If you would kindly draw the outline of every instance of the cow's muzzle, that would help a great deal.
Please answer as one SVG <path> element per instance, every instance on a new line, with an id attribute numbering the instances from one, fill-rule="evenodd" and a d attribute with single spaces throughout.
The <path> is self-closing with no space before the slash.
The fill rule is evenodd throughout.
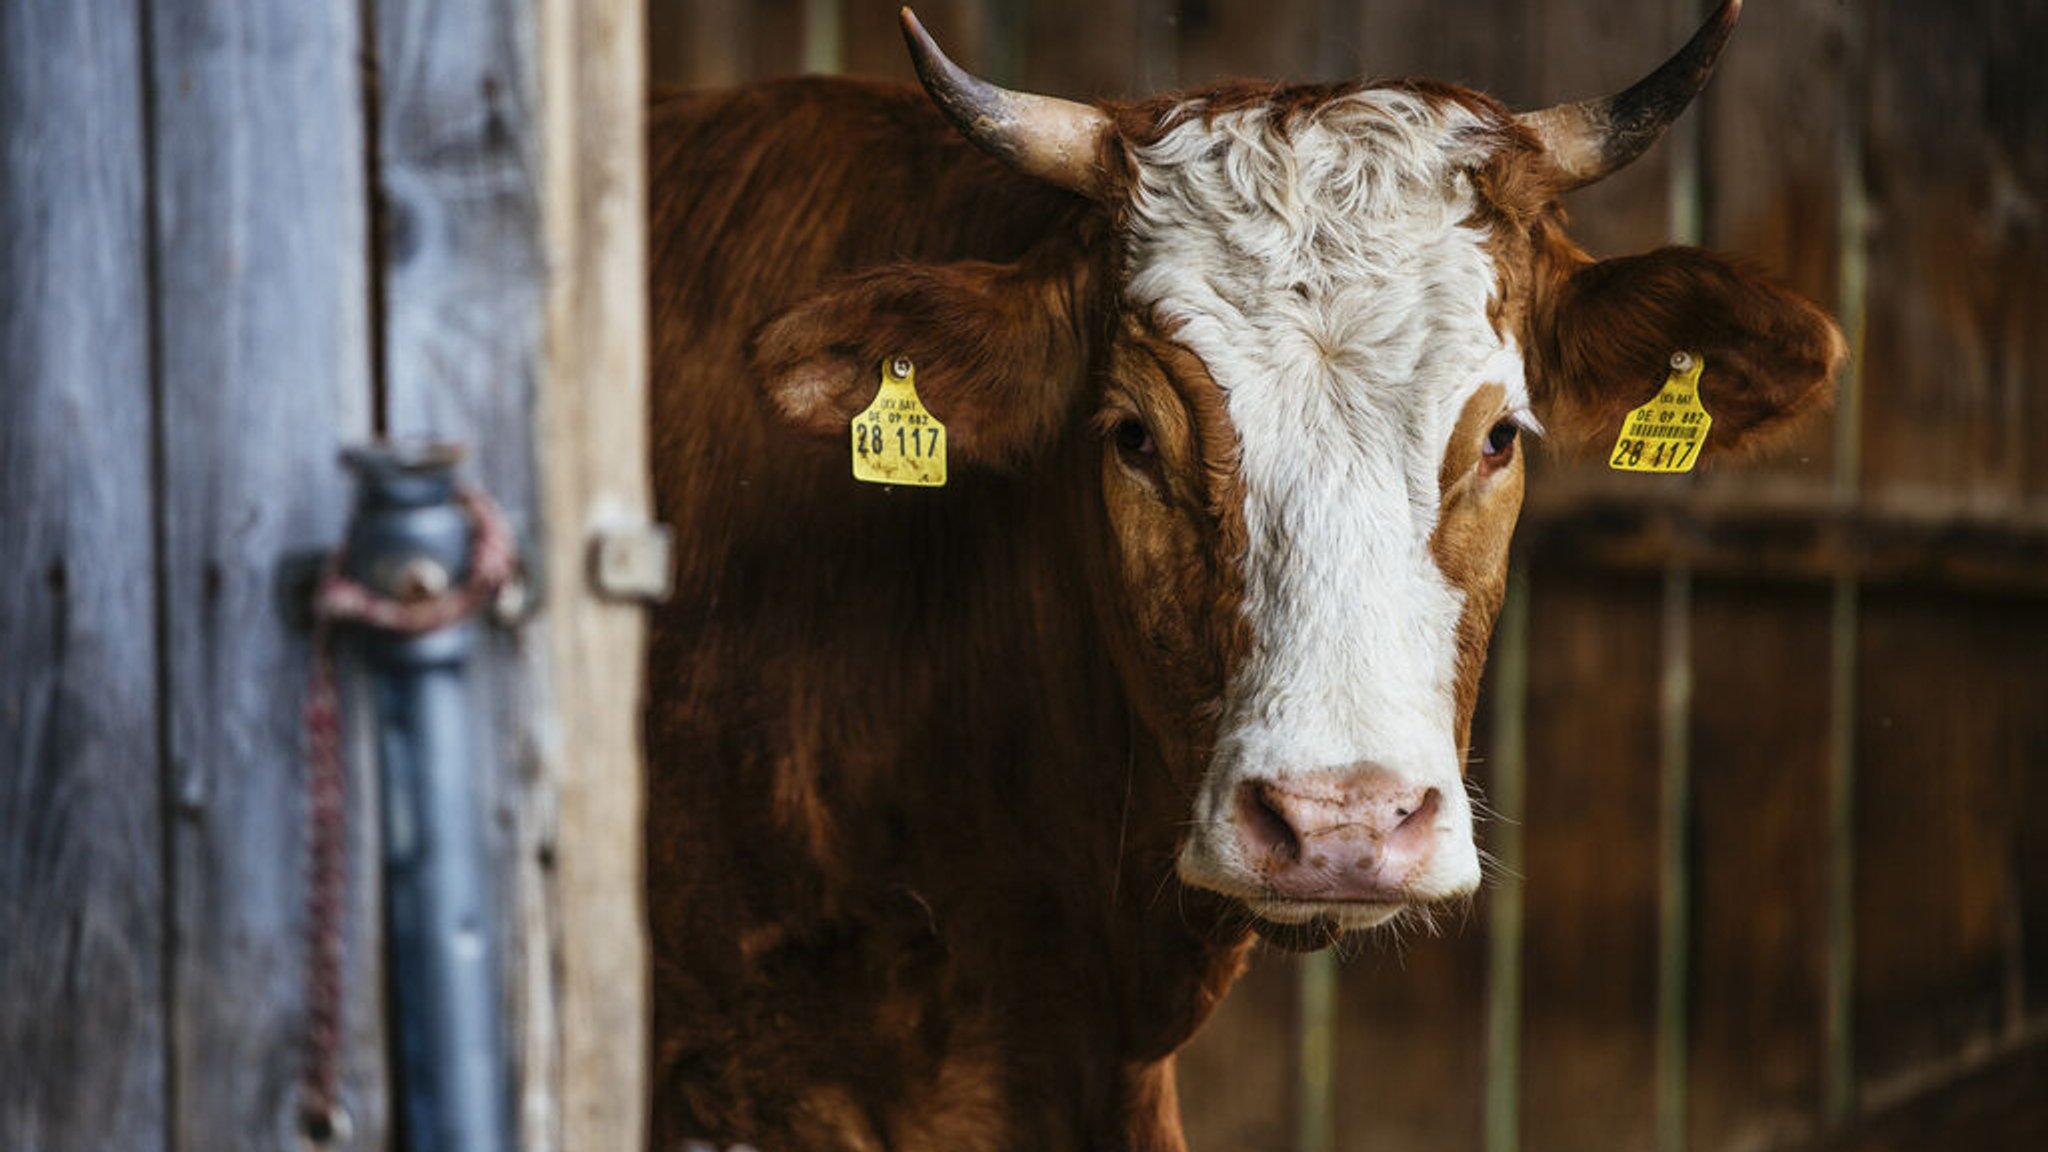
<path id="1" fill-rule="evenodd" d="M 1213 815 L 1204 843 L 1182 854 L 1182 879 L 1238 898 L 1263 922 L 1307 929 L 1309 937 L 1376 926 L 1412 905 L 1439 903 L 1468 896 L 1480 877 L 1468 808 L 1456 785 L 1426 784 L 1379 765 L 1370 763 L 1273 777 L 1241 780 L 1229 794 L 1228 809 Z"/>

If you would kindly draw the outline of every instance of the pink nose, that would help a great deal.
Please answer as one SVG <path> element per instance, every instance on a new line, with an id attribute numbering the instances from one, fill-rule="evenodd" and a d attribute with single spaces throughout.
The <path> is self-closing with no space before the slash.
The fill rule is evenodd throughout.
<path id="1" fill-rule="evenodd" d="M 1245 859 L 1275 897 L 1298 900 L 1397 903 L 1408 899 L 1407 886 L 1434 851 L 1443 799 L 1438 789 L 1414 785 L 1384 767 L 1366 764 L 1273 780 L 1247 781 L 1238 790 L 1235 815 L 1238 839 Z"/>

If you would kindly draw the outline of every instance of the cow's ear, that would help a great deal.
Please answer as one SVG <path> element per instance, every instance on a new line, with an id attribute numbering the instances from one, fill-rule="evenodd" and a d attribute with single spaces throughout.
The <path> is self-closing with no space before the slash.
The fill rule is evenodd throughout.
<path id="1" fill-rule="evenodd" d="M 1838 325 L 1816 305 L 1728 257 L 1695 248 L 1668 248 L 1646 254 L 1594 262 L 1574 252 L 1558 252 L 1551 267 L 1540 270 L 1529 353 L 1533 402 L 1553 441 L 1569 451 L 1601 451 L 1612 446 L 1629 412 L 1659 393 L 1675 352 L 1688 352 L 1704 359 L 1699 397 L 1713 420 L 1702 458 L 1762 443 L 1831 400 L 1833 377 L 1846 358 L 1846 345 Z"/>
<path id="2" fill-rule="evenodd" d="M 1001 467 L 1020 463 L 1053 438 L 1067 415 L 1087 372 L 1087 340 L 1081 305 L 1085 275 L 1072 269 L 962 261 L 949 264 L 893 264 L 830 283 L 773 319 L 756 334 L 750 349 L 751 367 L 776 410 L 795 428 L 816 436 L 844 440 L 850 421 L 870 403 L 879 387 L 881 363 L 905 355 L 914 362 L 916 388 L 925 407 L 946 426 L 949 451 L 961 462 Z"/>

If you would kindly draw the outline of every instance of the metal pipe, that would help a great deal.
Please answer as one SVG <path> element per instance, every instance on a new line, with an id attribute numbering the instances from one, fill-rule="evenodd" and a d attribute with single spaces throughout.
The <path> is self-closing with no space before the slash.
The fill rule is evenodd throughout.
<path id="1" fill-rule="evenodd" d="M 380 764 L 386 941 L 392 1014 L 398 1043 L 399 1118 L 409 1152 L 511 1152 L 511 1117 L 498 962 L 481 820 L 482 800 L 470 724 L 466 668 L 476 626 L 467 620 L 416 636 L 365 631 L 358 640 L 374 686 Z M 357 480 L 357 501 L 348 536 L 348 575 L 381 595 L 402 599 L 434 596 L 463 579 L 470 564 L 471 526 L 455 500 L 454 466 L 463 454 L 457 445 L 418 443 L 355 449 L 344 455 Z"/>

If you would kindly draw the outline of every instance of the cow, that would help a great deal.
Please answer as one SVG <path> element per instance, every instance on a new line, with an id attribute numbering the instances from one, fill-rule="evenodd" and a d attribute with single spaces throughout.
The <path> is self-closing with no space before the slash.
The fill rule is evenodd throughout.
<path id="1" fill-rule="evenodd" d="M 1697 359 L 1710 462 L 1766 440 L 1826 403 L 1846 346 L 1825 312 L 1734 259 L 1687 247 L 1594 261 L 1567 237 L 1558 198 L 1639 156 L 1700 89 L 1740 10 L 1728 0 L 1669 62 L 1619 95 L 1519 115 L 1483 93 L 1430 81 L 1223 85 L 1095 106 L 994 87 L 951 63 L 906 9 L 902 24 L 923 88 L 814 77 L 657 98 L 650 111 L 652 446 L 658 507 L 678 533 L 676 596 L 657 615 L 648 661 L 648 906 L 654 953 L 654 1146 L 785 1150 L 1180 1149 L 1173 1059 L 1238 976 L 1254 939 L 1302 950 L 1471 897 L 1481 873 L 1462 765 L 1523 487 L 1525 438 L 1609 449 L 1629 412 L 1659 393 L 1676 352 Z M 906 377 L 946 440 L 948 476 L 934 487 L 857 482 L 848 435 L 887 374 Z"/>

